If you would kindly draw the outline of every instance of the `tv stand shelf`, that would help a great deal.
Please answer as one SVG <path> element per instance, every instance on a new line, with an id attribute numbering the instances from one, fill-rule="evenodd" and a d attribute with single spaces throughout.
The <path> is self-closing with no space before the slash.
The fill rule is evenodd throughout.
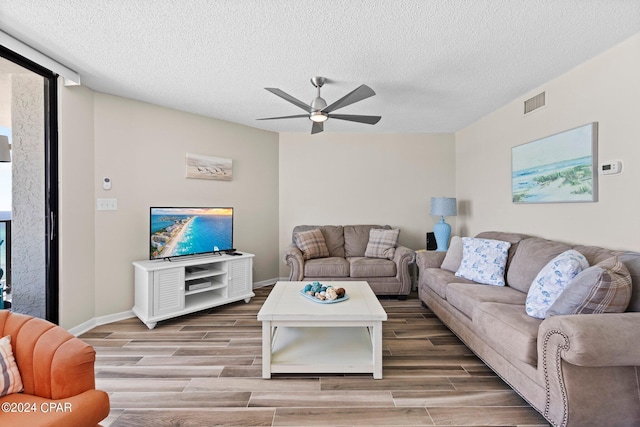
<path id="1" fill-rule="evenodd" d="M 253 254 L 244 253 L 240 256 L 220 255 L 189 257 L 178 260 L 157 260 L 137 261 L 133 263 L 135 272 L 135 289 L 133 313 L 150 329 L 154 328 L 157 322 L 179 316 L 241 300 L 248 303 L 255 295 L 252 291 L 253 283 L 252 268 Z"/>

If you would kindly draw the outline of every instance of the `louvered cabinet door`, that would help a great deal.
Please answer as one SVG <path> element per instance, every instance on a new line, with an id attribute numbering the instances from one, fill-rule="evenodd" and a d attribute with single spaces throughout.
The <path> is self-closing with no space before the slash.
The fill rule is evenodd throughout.
<path id="1" fill-rule="evenodd" d="M 178 268 L 161 270 L 154 272 L 153 295 L 153 316 L 159 316 L 174 313 L 183 309 L 185 300 L 184 295 L 184 268 Z"/>
<path id="2" fill-rule="evenodd" d="M 252 291 L 252 261 L 250 257 L 246 259 L 236 260 L 227 262 L 228 274 L 228 294 L 229 298 L 249 293 Z"/>

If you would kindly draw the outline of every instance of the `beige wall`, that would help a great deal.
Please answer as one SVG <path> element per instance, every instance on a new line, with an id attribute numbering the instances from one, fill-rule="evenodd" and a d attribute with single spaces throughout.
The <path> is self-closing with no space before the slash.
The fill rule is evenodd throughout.
<path id="1" fill-rule="evenodd" d="M 399 241 L 403 245 L 416 249 L 425 247 L 425 232 L 433 230 L 433 224 L 439 219 L 428 215 L 430 196 L 455 196 L 455 147 L 453 134 L 338 134 L 324 133 L 315 135 L 296 133 L 282 133 L 280 137 L 280 254 L 291 241 L 291 230 L 297 224 L 388 224 L 401 229 Z M 288 276 L 289 269 L 280 261 L 280 276 Z M 448 222 L 455 225 L 455 218 L 449 218 Z"/>
<path id="2" fill-rule="evenodd" d="M 456 134 L 456 174 L 457 197 L 464 207 L 464 215 L 458 216 L 458 232 L 464 235 L 473 235 L 485 230 L 515 231 L 563 241 L 599 245 L 621 249 L 640 250 L 640 202 L 637 196 L 640 179 L 640 71 L 640 33 L 619 45 L 556 79 L 545 84 L 462 130 Z M 536 204 L 512 204 L 511 199 L 511 147 L 594 121 L 599 123 L 599 161 L 622 160 L 624 164 L 622 175 L 599 176 L 599 201 L 594 203 Z M 523 101 L 542 91 L 546 91 L 547 103 L 546 107 L 523 117 Z"/>
<path id="3" fill-rule="evenodd" d="M 148 259 L 149 206 L 231 206 L 235 207 L 234 244 L 239 250 L 254 253 L 254 283 L 278 278 L 278 134 L 95 92 L 83 87 L 61 87 L 60 92 L 60 324 L 69 329 L 96 318 L 126 312 L 133 307 L 133 260 Z M 231 182 L 189 179 L 185 177 L 185 152 L 233 158 L 233 178 Z M 95 211 L 96 198 L 117 198 L 118 211 Z M 113 185 L 110 191 L 102 189 L 102 177 L 111 177 Z"/>
<path id="4" fill-rule="evenodd" d="M 60 77 L 59 86 L 59 223 L 59 247 L 60 251 L 59 272 L 60 283 L 59 290 L 59 322 L 62 327 L 71 328 L 90 320 L 95 316 L 96 306 L 100 304 L 95 298 L 95 241 L 94 237 L 95 225 L 94 168 L 93 92 L 85 87 L 64 87 Z"/>
<path id="5" fill-rule="evenodd" d="M 235 207 L 234 228 L 234 245 L 238 250 L 254 253 L 254 282 L 277 278 L 278 182 L 278 134 L 205 117 L 194 115 L 100 93 L 96 93 L 94 106 L 95 118 L 95 163 L 94 190 L 97 198 L 117 198 L 118 211 L 96 211 L 95 216 L 95 255 L 96 317 L 129 310 L 133 307 L 133 260 L 148 259 L 149 206 L 231 206 Z M 189 179 L 185 177 L 185 152 L 215 156 L 233 159 L 233 181 L 220 181 Z M 112 190 L 102 190 L 102 177 L 112 178 Z"/>

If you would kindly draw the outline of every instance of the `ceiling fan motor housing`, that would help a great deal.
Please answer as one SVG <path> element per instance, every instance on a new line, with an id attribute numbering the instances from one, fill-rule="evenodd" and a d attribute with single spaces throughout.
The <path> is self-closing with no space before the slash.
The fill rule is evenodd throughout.
<path id="1" fill-rule="evenodd" d="M 326 107 L 327 105 L 326 101 L 321 97 L 319 96 L 312 101 L 310 105 L 313 111 L 320 111 Z"/>

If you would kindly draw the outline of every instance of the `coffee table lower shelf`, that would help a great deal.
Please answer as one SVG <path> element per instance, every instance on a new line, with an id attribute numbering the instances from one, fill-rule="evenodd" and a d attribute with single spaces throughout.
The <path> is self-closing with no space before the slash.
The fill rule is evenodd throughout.
<path id="1" fill-rule="evenodd" d="M 270 378 L 270 373 L 373 373 L 375 377 L 381 377 L 381 367 L 379 367 L 380 373 L 376 372 L 374 357 L 373 343 L 374 335 L 371 327 L 302 327 L 280 326 L 273 329 L 271 344 L 270 367 L 263 366 L 263 378 Z"/>

